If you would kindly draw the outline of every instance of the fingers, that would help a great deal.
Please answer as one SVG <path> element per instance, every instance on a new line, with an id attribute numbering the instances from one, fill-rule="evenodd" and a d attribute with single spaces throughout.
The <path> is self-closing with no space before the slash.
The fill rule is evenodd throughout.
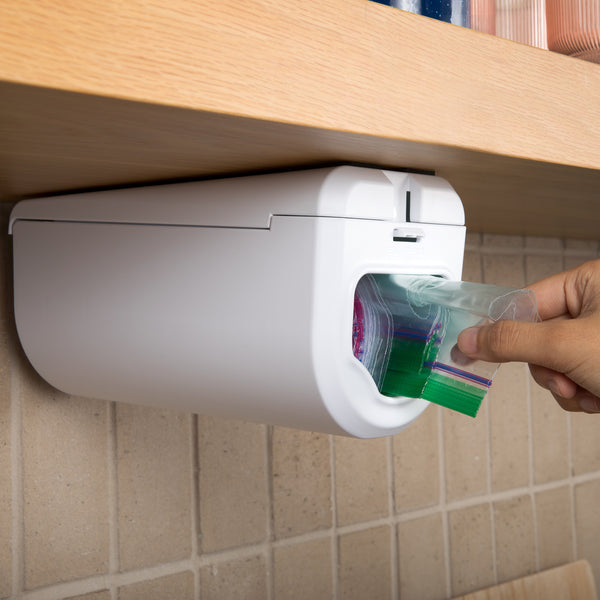
<path id="1" fill-rule="evenodd" d="M 502 362 L 517 361 L 544 366 L 557 371 L 566 372 L 567 368 L 560 364 L 565 355 L 569 356 L 570 346 L 576 337 L 580 326 L 575 324 L 575 320 L 565 321 L 558 320 L 541 323 L 530 323 L 511 321 L 500 321 L 490 325 L 469 328 L 460 333 L 458 337 L 458 346 L 461 352 L 471 358 L 494 362 Z"/>
<path id="2" fill-rule="evenodd" d="M 530 371 L 535 382 L 542 387 L 551 391 L 554 395 L 566 399 L 571 399 L 576 395 L 578 388 L 577 384 L 564 374 L 542 366 L 536 365 L 530 365 Z"/>
<path id="3" fill-rule="evenodd" d="M 543 321 L 565 315 L 573 317 L 579 316 L 584 304 L 591 302 L 596 309 L 599 307 L 598 293 L 600 286 L 600 260 L 595 260 L 583 264 L 570 270 L 553 275 L 528 286 L 535 294 L 537 300 L 539 315 Z"/>
<path id="4" fill-rule="evenodd" d="M 584 390 L 582 392 L 578 399 L 578 403 L 582 411 L 591 414 L 600 412 L 600 398 Z"/>
<path id="5" fill-rule="evenodd" d="M 511 321 L 503 321 L 466 329 L 458 336 L 456 353 L 460 358 L 500 363 L 514 361 L 530 363 L 533 377 L 541 386 L 549 390 L 564 410 L 594 413 L 600 412 L 600 355 L 598 351 L 598 335 L 600 331 L 600 259 L 579 266 L 572 270 L 554 275 L 529 286 L 536 296 L 541 323 L 530 323 Z"/>
<path id="6" fill-rule="evenodd" d="M 585 412 L 591 414 L 600 413 L 600 398 L 579 387 L 576 393 L 572 398 L 565 398 L 552 392 L 551 393 L 555 399 L 564 410 L 575 412 Z"/>
<path id="7" fill-rule="evenodd" d="M 564 374 L 536 365 L 530 365 L 530 371 L 535 381 L 542 387 L 549 390 L 554 398 L 563 409 L 568 411 L 575 412 L 597 413 L 600 412 L 600 399 L 586 390 L 579 386 Z"/>
<path id="8" fill-rule="evenodd" d="M 568 308 L 566 295 L 564 291 L 569 277 L 569 272 L 563 272 L 550 276 L 527 287 L 535 293 L 538 306 L 538 312 L 542 321 L 555 318 L 569 313 Z"/>
<path id="9" fill-rule="evenodd" d="M 564 374 L 536 365 L 530 365 L 530 370 L 535 381 L 541 386 L 549 390 L 554 398 L 563 409 L 568 411 L 575 412 L 597 413 L 600 412 L 600 398 L 596 396 L 579 386 Z"/>
<path id="10" fill-rule="evenodd" d="M 582 409 L 577 399 L 575 398 L 564 398 L 552 392 L 551 394 L 562 409 L 566 411 L 573 412 L 582 412 Z"/>

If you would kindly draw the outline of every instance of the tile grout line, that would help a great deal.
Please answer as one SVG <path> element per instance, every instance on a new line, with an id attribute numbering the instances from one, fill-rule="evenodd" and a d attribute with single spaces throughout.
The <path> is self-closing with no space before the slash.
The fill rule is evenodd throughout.
<path id="1" fill-rule="evenodd" d="M 496 521 L 492 489 L 492 463 L 491 440 L 491 410 L 489 402 L 485 405 L 486 415 L 486 426 L 487 428 L 486 443 L 487 483 L 487 495 L 489 499 L 491 538 L 491 544 L 493 571 L 493 578 L 495 583 L 498 584 L 498 567 L 497 569 L 498 556 L 496 544 Z"/>
<path id="2" fill-rule="evenodd" d="M 197 503 L 196 510 L 197 514 L 196 523 L 196 527 L 194 533 L 196 539 L 197 557 L 195 562 L 198 569 L 204 552 L 202 527 L 203 525 L 201 513 L 202 497 L 201 475 L 200 438 L 200 425 L 199 416 L 196 414 L 196 455 L 197 459 L 195 473 L 195 482 Z"/>
<path id="3" fill-rule="evenodd" d="M 118 600 L 118 588 L 113 584 L 111 575 L 119 572 L 119 565 L 120 561 L 119 550 L 118 503 L 118 475 L 117 470 L 118 466 L 117 427 L 116 404 L 113 402 L 107 402 L 108 421 L 107 426 L 107 449 L 108 455 L 107 459 L 108 469 L 108 506 L 109 528 L 109 578 L 110 584 L 109 588 L 110 592 L 111 600 Z"/>
<path id="4" fill-rule="evenodd" d="M 330 460 L 331 486 L 330 495 L 331 493 L 331 515 L 332 513 L 331 541 L 332 585 L 332 599 L 337 600 L 339 596 L 339 553 L 338 534 L 337 511 L 336 474 L 336 460 L 335 437 L 329 434 Z"/>
<path id="5" fill-rule="evenodd" d="M 266 570 L 266 574 L 267 600 L 273 600 L 275 595 L 274 586 L 274 556 L 272 544 L 274 539 L 274 502 L 273 479 L 273 465 L 272 458 L 273 454 L 272 429 L 272 425 L 264 425 L 265 437 L 265 481 L 267 501 L 267 514 L 266 531 L 267 541 L 265 550 Z"/>
<path id="6" fill-rule="evenodd" d="M 11 597 L 15 600 L 21 598 L 25 587 L 25 555 L 24 540 L 25 536 L 24 527 L 24 488 L 22 427 L 21 378 L 22 373 L 15 352 L 16 352 L 11 343 L 9 350 L 10 395 L 11 399 L 10 430 L 11 439 L 10 444 L 11 482 L 12 537 L 11 541 L 12 551 L 12 563 L 11 567 L 12 583 L 12 593 Z"/>
<path id="7" fill-rule="evenodd" d="M 584 261 L 589 260 L 593 260 L 598 257 L 598 253 L 590 250 L 580 249 L 529 247 L 521 247 L 496 245 L 479 245 L 467 243 L 465 246 L 465 252 L 469 252 L 485 254 L 492 254 L 534 256 L 562 256 L 572 258 L 580 258 Z"/>
<path id="8" fill-rule="evenodd" d="M 399 581 L 398 554 L 398 535 L 397 526 L 392 523 L 388 527 L 390 534 L 390 559 L 391 563 L 390 568 L 390 596 L 391 600 L 399 600 Z"/>
<path id="9" fill-rule="evenodd" d="M 497 492 L 490 495 L 484 494 L 476 496 L 467 497 L 452 501 L 444 506 L 440 505 L 435 505 L 401 513 L 394 518 L 395 523 L 410 521 L 438 513 L 442 510 L 452 511 L 470 508 L 475 506 L 513 499 L 520 496 L 554 490 L 570 483 L 568 477 L 532 486 L 523 486 Z M 586 483 L 600 479 L 600 469 L 580 475 L 573 478 L 574 484 Z M 377 526 L 382 520 L 378 520 L 351 525 L 344 527 L 344 533 L 365 529 L 371 526 Z"/>
<path id="10" fill-rule="evenodd" d="M 526 381 L 526 398 L 527 406 L 528 428 L 528 472 L 529 486 L 532 490 L 535 485 L 534 460 L 533 428 L 533 402 L 531 390 L 531 376 L 528 374 Z"/>
<path id="11" fill-rule="evenodd" d="M 526 383 L 526 395 L 528 415 L 528 451 L 529 473 L 529 493 L 532 503 L 532 512 L 534 535 L 534 543 L 536 572 L 540 572 L 540 551 L 539 534 L 536 497 L 534 479 L 533 458 L 534 454 L 533 449 L 533 418 L 531 386 L 532 386 L 531 376 L 527 372 Z"/>
<path id="12" fill-rule="evenodd" d="M 118 586 L 146 581 L 164 576 L 191 570 L 196 566 L 205 566 L 253 556 L 266 551 L 267 546 L 284 547 L 315 540 L 331 539 L 333 532 L 331 528 L 278 540 L 271 544 L 267 542 L 220 551 L 200 556 L 197 562 L 189 559 L 168 563 L 164 563 L 130 571 L 121 572 L 111 575 L 104 574 L 73 581 L 60 583 L 29 591 L 20 596 L 18 600 L 54 600 L 83 592 L 87 593 L 106 589 L 108 580 Z M 444 507 L 439 505 L 400 514 L 391 519 L 393 525 L 440 513 L 443 509 L 453 510 L 475 506 L 499 500 L 503 500 L 525 495 L 529 490 L 528 486 L 495 493 L 491 496 L 479 496 L 452 502 Z M 337 528 L 337 532 L 344 534 L 362 531 L 390 524 L 390 517 L 386 517 L 379 519 L 345 526 Z M 563 487 L 570 482 L 568 478 L 533 486 L 534 491 L 546 491 Z M 573 484 L 590 482 L 600 479 L 600 470 L 573 477 Z"/>
<path id="13" fill-rule="evenodd" d="M 439 472 L 440 500 L 444 553 L 445 582 L 446 596 L 450 597 L 452 593 L 450 543 L 449 520 L 447 505 L 447 496 L 445 472 L 446 472 L 445 455 L 445 444 L 443 410 L 437 406 L 438 438 Z"/>
<path id="14" fill-rule="evenodd" d="M 569 488 L 570 495 L 571 513 L 572 542 L 572 552 L 573 560 L 578 560 L 578 546 L 576 520 L 575 492 L 575 484 L 570 481 Z"/>
<path id="15" fill-rule="evenodd" d="M 572 420 L 571 413 L 568 414 L 569 434 L 569 450 L 570 454 L 569 477 L 570 512 L 571 520 L 572 542 L 572 554 L 573 560 L 576 560 L 578 555 L 577 548 L 577 535 L 576 518 L 575 495 L 574 472 L 574 463 L 572 449 Z"/>
<path id="16" fill-rule="evenodd" d="M 191 505 L 191 545 L 192 561 L 194 565 L 193 575 L 194 581 L 194 596 L 195 600 L 200 600 L 201 596 L 200 571 L 198 567 L 198 562 L 200 550 L 199 547 L 199 493 L 199 450 L 198 427 L 198 416 L 192 413 L 190 421 L 190 431 L 191 495 L 190 499 Z"/>
<path id="17" fill-rule="evenodd" d="M 184 560 L 141 568 L 131 571 L 121 572 L 113 574 L 104 574 L 68 581 L 30 590 L 22 596 L 22 600 L 61 600 L 75 596 L 89 594 L 106 590 L 111 585 L 117 587 L 150 581 L 158 578 L 187 572 L 193 569 L 194 563 L 190 558 Z"/>
<path id="18" fill-rule="evenodd" d="M 391 598 L 394 600 L 399 600 L 400 573 L 399 572 L 399 542 L 398 538 L 397 527 L 393 525 L 393 520 L 395 513 L 395 472 L 394 465 L 393 436 L 387 436 L 386 441 L 388 493 L 388 514 L 391 523 L 390 532 L 390 554 Z"/>
<path id="19" fill-rule="evenodd" d="M 344 535 L 354 533 L 386 525 L 396 525 L 403 522 L 410 521 L 440 513 L 445 508 L 450 511 L 468 508 L 492 502 L 512 499 L 520 496 L 527 495 L 531 492 L 531 487 L 525 486 L 518 488 L 513 488 L 489 495 L 480 495 L 453 501 L 445 506 L 435 505 L 398 514 L 392 518 L 387 517 L 351 524 L 336 528 L 336 533 Z M 211 553 L 202 556 L 199 561 L 202 565 L 244 557 L 260 552 L 266 543 L 259 543 Z M 294 545 L 327 538 L 333 535 L 333 527 L 276 540 L 271 544 L 276 548 L 286 547 Z M 537 485 L 533 487 L 534 492 L 550 491 L 564 486 L 569 483 L 568 479 L 562 479 Z M 600 470 L 575 477 L 577 483 L 584 483 L 600 479 Z"/>

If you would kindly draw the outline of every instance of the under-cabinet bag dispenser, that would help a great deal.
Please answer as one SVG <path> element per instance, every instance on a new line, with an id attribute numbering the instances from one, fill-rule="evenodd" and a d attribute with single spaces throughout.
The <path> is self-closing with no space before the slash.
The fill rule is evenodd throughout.
<path id="1" fill-rule="evenodd" d="M 391 398 L 381 395 L 368 371 L 353 354 L 353 300 L 358 281 L 368 273 L 432 274 L 460 280 L 465 232 L 462 202 L 447 182 L 437 177 L 350 166 L 97 192 L 22 201 L 14 208 L 10 224 L 14 245 L 15 314 L 20 341 L 34 368 L 52 385 L 70 394 L 166 407 L 365 438 L 394 434 L 416 418 L 429 404 L 423 399 Z"/>

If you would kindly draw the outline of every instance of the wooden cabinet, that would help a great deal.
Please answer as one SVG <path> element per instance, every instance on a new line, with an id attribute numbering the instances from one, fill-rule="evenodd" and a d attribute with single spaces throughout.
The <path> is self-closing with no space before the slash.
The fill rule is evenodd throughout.
<path id="1" fill-rule="evenodd" d="M 364 0 L 304 0 L 300 2 L 208 0 L 88 0 L 82 2 L 11 0 L 0 5 L 0 191 L 4 199 L 81 189 L 348 162 L 433 171 L 451 181 L 463 200 L 471 231 L 596 238 L 600 230 L 600 66 L 443 23 Z"/>

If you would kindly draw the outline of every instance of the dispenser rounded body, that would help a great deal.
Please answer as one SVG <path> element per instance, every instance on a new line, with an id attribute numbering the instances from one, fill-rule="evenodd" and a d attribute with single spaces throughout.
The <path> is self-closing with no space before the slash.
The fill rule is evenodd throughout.
<path id="1" fill-rule="evenodd" d="M 15 314 L 21 344 L 35 369 L 54 386 L 70 394 L 158 406 L 367 438 L 396 433 L 417 417 L 428 405 L 422 399 L 391 399 L 381 395 L 368 372 L 352 353 L 353 298 L 357 283 L 365 273 L 431 273 L 454 279 L 460 278 L 465 228 L 458 223 L 407 222 L 407 191 L 414 179 L 414 215 L 427 215 L 427 200 L 419 195 L 413 175 L 352 167 L 341 167 L 295 173 L 239 178 L 217 182 L 199 182 L 26 201 L 15 209 L 11 223 L 14 250 Z M 449 188 L 436 181 L 428 193 L 439 200 Z"/>

